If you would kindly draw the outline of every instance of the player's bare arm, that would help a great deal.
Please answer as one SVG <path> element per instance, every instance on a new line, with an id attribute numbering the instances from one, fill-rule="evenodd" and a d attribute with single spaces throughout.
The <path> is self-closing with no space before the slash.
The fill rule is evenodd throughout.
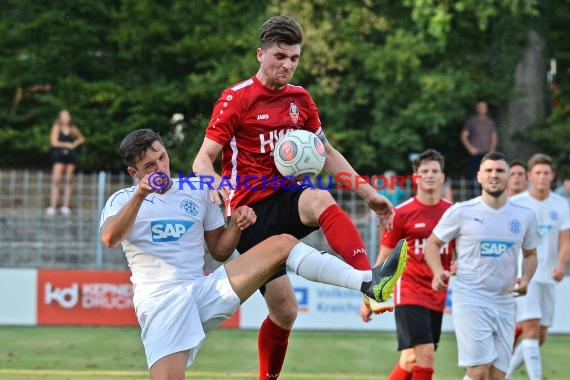
<path id="1" fill-rule="evenodd" d="M 569 258 L 570 254 L 570 230 L 561 230 L 559 234 L 559 261 L 558 265 L 555 269 L 553 275 L 553 279 L 559 282 L 564 278 L 565 274 L 565 268 Z"/>
<path id="2" fill-rule="evenodd" d="M 387 246 L 383 245 L 381 245 L 378 256 L 376 261 L 375 266 L 382 264 L 391 253 L 393 249 L 393 247 L 391 248 Z"/>
<path id="3" fill-rule="evenodd" d="M 513 283 L 513 287 L 512 291 L 518 296 L 526 295 L 528 289 L 528 285 L 534 274 L 538 265 L 536 249 L 522 249 L 523 257 L 523 269 L 522 277 L 515 279 Z"/>
<path id="4" fill-rule="evenodd" d="M 329 173 L 333 175 L 340 173 L 349 173 L 354 180 L 352 188 L 367 204 L 379 217 L 385 228 L 391 228 L 393 220 L 394 212 L 393 206 L 388 199 L 378 193 L 367 183 L 359 183 L 356 189 L 356 179 L 359 175 L 358 174 L 340 152 L 339 152 L 327 142 L 325 142 L 326 159 L 325 170 Z"/>
<path id="5" fill-rule="evenodd" d="M 445 270 L 442 265 L 440 252 L 445 243 L 439 239 L 432 233 L 426 243 L 426 247 L 424 253 L 424 258 L 434 275 L 432 283 L 432 288 L 436 291 L 444 290 L 447 286 L 446 282 L 452 274 L 450 272 Z"/>
<path id="6" fill-rule="evenodd" d="M 452 254 L 451 252 L 452 256 L 450 266 L 450 271 L 451 275 L 455 276 L 457 271 L 457 253 L 455 249 L 453 249 Z"/>
<path id="7" fill-rule="evenodd" d="M 256 222 L 256 216 L 254 212 L 250 207 L 245 206 L 241 206 L 234 210 L 234 211 L 227 227 L 221 227 L 215 230 L 205 232 L 204 235 L 206 244 L 210 253 L 215 260 L 222 262 L 228 259 L 237 247 L 242 231 Z"/>
<path id="8" fill-rule="evenodd" d="M 202 145 L 193 163 L 193 171 L 199 176 L 211 176 L 214 180 L 212 186 L 217 189 L 222 179 L 222 177 L 218 174 L 214 168 L 213 163 L 217 158 L 222 150 L 223 146 L 215 141 L 205 137 Z M 227 199 L 229 192 L 229 188 L 219 192 L 223 199 Z"/>
<path id="9" fill-rule="evenodd" d="M 75 139 L 73 143 L 71 143 L 72 149 L 76 149 L 79 146 L 85 143 L 85 138 L 84 136 L 78 127 L 74 126 L 72 128 L 72 134 L 74 135 Z"/>
<path id="10" fill-rule="evenodd" d="M 101 240 L 106 247 L 116 247 L 124 240 L 129 233 L 133 225 L 139 210 L 146 196 L 151 193 L 157 190 L 150 186 L 148 178 L 154 173 L 151 173 L 144 176 L 139 182 L 134 194 L 118 213 L 106 219 L 101 229 Z"/>

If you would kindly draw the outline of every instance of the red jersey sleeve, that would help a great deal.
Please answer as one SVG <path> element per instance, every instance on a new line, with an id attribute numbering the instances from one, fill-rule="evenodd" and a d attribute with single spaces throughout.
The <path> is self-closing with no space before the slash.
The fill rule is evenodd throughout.
<path id="1" fill-rule="evenodd" d="M 241 105 L 234 91 L 230 87 L 221 93 L 221 95 L 214 106 L 210 121 L 206 129 L 206 137 L 222 145 L 226 145 L 232 138 L 235 134 L 237 128 L 240 123 L 241 113 Z"/>
<path id="2" fill-rule="evenodd" d="M 321 133 L 323 133 L 321 129 L 321 124 L 319 116 L 318 109 L 315 103 L 310 95 L 309 96 L 310 101 L 309 105 L 308 118 L 304 129 L 316 134 L 317 136 Z"/>
<path id="3" fill-rule="evenodd" d="M 381 240 L 381 244 L 390 248 L 394 248 L 400 239 L 404 238 L 404 229 L 403 218 L 399 216 L 400 215 L 397 211 L 394 216 L 393 223 L 393 228 L 390 230 L 384 230 L 382 234 Z"/>

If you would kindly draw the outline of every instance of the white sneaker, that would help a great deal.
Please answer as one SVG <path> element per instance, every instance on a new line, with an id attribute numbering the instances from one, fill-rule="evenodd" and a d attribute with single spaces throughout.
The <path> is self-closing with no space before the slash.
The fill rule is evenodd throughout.
<path id="1" fill-rule="evenodd" d="M 61 214 L 66 216 L 70 214 L 70 208 L 68 207 L 61 207 L 60 210 Z"/>
<path id="2" fill-rule="evenodd" d="M 363 297 L 363 302 L 368 305 L 371 311 L 375 314 L 381 314 L 385 312 L 393 312 L 394 308 L 394 304 L 391 298 L 390 298 L 383 302 L 379 302 L 365 295 Z"/>
<path id="3" fill-rule="evenodd" d="M 46 214 L 47 216 L 51 216 L 55 215 L 56 211 L 55 208 L 51 207 L 48 207 L 46 210 Z"/>

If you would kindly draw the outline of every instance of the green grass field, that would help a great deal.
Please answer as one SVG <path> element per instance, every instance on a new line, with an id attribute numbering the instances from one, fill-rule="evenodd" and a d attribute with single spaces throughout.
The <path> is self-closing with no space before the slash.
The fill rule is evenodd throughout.
<path id="1" fill-rule="evenodd" d="M 149 379 L 137 328 L 26 327 L 0 327 L 0 379 L 77 379 L 81 380 L 110 379 Z M 397 359 L 395 335 L 391 333 L 349 332 L 314 332 L 294 331 L 291 336 L 286 363 L 280 379 L 350 379 L 361 380 L 384 379 Z M 229 330 L 218 330 L 210 333 L 193 366 L 189 369 L 187 379 L 255 379 L 257 366 L 257 331 Z M 570 364 L 566 347 L 570 341 L 570 336 L 550 336 L 543 350 L 544 379 L 570 379 Z M 445 333 L 436 357 L 436 379 L 461 379 L 464 371 L 456 366 L 456 351 L 454 335 Z M 515 379 L 526 379 L 522 371 Z"/>

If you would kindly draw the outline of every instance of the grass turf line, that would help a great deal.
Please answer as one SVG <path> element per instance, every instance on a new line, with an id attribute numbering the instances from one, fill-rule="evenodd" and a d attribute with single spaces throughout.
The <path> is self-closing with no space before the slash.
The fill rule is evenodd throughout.
<path id="1" fill-rule="evenodd" d="M 48 379 L 90 380 L 95 379 L 149 379 L 138 328 L 48 327 L 0 327 L 0 380 Z M 363 379 L 382 379 L 389 373 L 398 358 L 395 333 L 360 332 L 300 331 L 293 330 L 281 379 Z M 212 380 L 225 378 L 252 379 L 257 377 L 257 331 L 247 330 L 217 330 L 210 333 L 194 364 L 189 368 L 187 378 Z M 566 352 L 569 338 L 565 336 L 549 336 L 546 343 L 542 348 L 543 371 L 548 380 L 567 379 L 570 367 Z M 454 334 L 443 334 L 436 357 L 436 378 L 444 380 L 463 378 L 464 370 L 458 367 Z M 514 379 L 526 379 L 520 371 Z"/>

